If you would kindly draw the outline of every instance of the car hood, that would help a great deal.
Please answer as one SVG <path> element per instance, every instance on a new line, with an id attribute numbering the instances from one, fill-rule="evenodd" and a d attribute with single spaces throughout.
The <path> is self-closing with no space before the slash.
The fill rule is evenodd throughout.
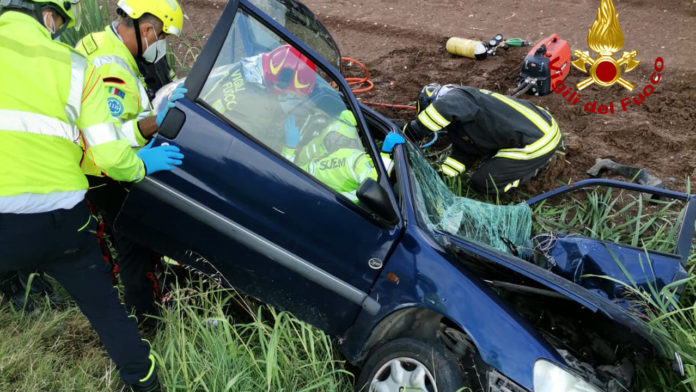
<path id="1" fill-rule="evenodd" d="M 632 313 L 608 299 L 588 290 L 583 287 L 534 264 L 492 248 L 459 237 L 443 231 L 435 231 L 436 238 L 444 247 L 454 260 L 470 265 L 476 265 L 480 268 L 492 267 L 502 272 L 513 272 L 537 283 L 550 291 L 575 302 L 595 313 L 599 312 L 615 323 L 616 327 L 620 329 L 625 333 L 629 332 L 654 347 L 659 354 L 667 358 L 673 358 L 675 351 L 670 339 L 659 330 L 639 319 Z"/>

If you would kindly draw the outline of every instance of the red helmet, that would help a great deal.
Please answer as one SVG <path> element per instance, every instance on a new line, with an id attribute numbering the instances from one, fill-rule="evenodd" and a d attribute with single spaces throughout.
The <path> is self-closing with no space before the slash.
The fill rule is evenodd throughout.
<path id="1" fill-rule="evenodd" d="M 270 92 L 278 94 L 291 92 L 300 95 L 307 95 L 311 93 L 315 85 L 317 76 L 315 64 L 295 48 L 289 45 L 283 45 L 270 52 L 262 54 L 262 63 L 265 82 Z"/>

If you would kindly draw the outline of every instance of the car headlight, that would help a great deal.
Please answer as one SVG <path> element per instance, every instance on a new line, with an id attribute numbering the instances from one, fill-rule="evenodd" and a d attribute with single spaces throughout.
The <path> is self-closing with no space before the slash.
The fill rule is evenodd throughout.
<path id="1" fill-rule="evenodd" d="M 583 380 L 579 377 L 575 375 L 547 360 L 537 360 L 534 366 L 533 373 L 533 383 L 535 392 L 603 392 L 601 389 Z"/>

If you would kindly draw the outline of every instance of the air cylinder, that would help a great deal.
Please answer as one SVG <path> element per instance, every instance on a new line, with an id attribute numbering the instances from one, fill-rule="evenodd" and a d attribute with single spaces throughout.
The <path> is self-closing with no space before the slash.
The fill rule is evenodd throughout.
<path id="1" fill-rule="evenodd" d="M 449 53 L 474 59 L 481 60 L 487 57 L 486 47 L 483 42 L 480 41 L 457 37 L 451 37 L 446 44 L 446 49 Z"/>

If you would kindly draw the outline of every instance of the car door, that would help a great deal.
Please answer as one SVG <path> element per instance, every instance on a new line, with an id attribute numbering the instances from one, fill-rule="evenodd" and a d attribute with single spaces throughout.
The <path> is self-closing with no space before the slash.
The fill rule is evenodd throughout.
<path id="1" fill-rule="evenodd" d="M 353 156 L 359 163 L 342 172 L 367 173 L 385 188 L 392 207 L 398 209 L 385 171 L 354 97 L 336 70 L 272 19 L 246 1 L 231 1 L 227 6 L 186 82 L 189 92 L 168 114 L 155 144 L 169 143 L 180 147 L 185 156 L 184 164 L 172 172 L 154 174 L 133 187 L 117 221 L 117 228 L 140 242 L 181 262 L 195 266 L 268 303 L 292 311 L 298 316 L 333 334 L 343 334 L 362 309 L 376 314 L 380 304 L 367 294 L 402 229 L 402 221 L 386 223 L 355 199 L 354 182 L 328 182 L 320 175 L 322 169 L 342 169 Z M 350 152 L 342 159 L 323 156 L 324 160 L 300 161 L 286 145 L 285 128 L 290 122 L 302 133 L 294 154 L 311 150 L 309 141 L 315 140 L 330 126 L 339 124 L 342 131 L 355 129 L 356 135 L 349 143 L 352 150 L 339 149 L 337 153 Z M 286 57 L 268 57 L 286 51 Z"/>

